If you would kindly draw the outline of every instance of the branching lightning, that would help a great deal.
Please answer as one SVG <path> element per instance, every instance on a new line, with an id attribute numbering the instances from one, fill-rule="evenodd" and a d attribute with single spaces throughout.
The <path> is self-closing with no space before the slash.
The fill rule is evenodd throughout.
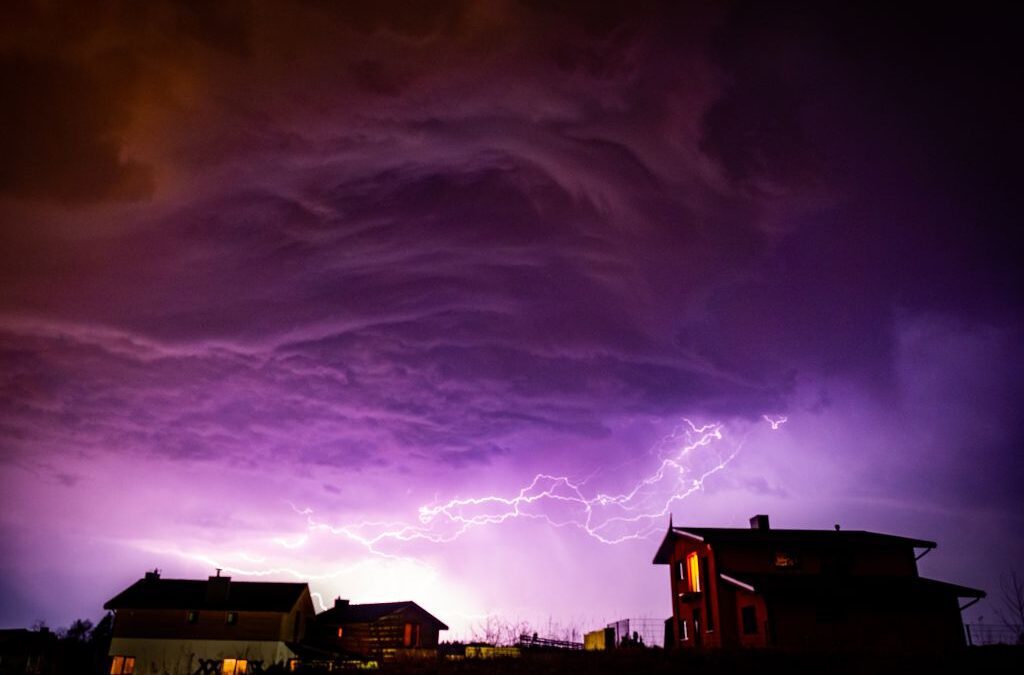
<path id="1" fill-rule="evenodd" d="M 577 480 L 569 476 L 540 473 L 511 495 L 488 495 L 424 504 L 418 508 L 416 522 L 367 521 L 343 525 L 334 525 L 318 520 L 313 509 L 289 503 L 293 511 L 306 519 L 306 531 L 289 537 L 277 537 L 270 540 L 277 546 L 290 550 L 303 548 L 315 532 L 340 537 L 363 548 L 374 556 L 398 562 L 420 564 L 414 559 L 398 553 L 401 544 L 418 541 L 436 544 L 451 543 L 471 530 L 516 519 L 533 519 L 558 528 L 575 528 L 601 543 L 610 545 L 645 538 L 659 530 L 674 504 L 703 489 L 707 479 L 725 469 L 743 448 L 748 433 L 733 437 L 722 423 L 698 425 L 684 418 L 684 424 L 663 438 L 651 451 L 659 459 L 656 468 L 636 481 L 627 491 L 616 493 L 588 489 L 598 472 Z M 306 578 L 329 578 L 353 571 L 336 569 L 326 574 L 312 574 L 288 568 L 260 569 L 239 569 L 214 560 L 208 555 L 188 556 L 242 575 L 292 574 Z M 762 415 L 774 432 L 788 420 L 784 415 Z M 242 557 L 248 562 L 263 561 L 247 554 Z"/>
<path id="2" fill-rule="evenodd" d="M 726 443 L 725 426 L 720 423 L 697 425 L 686 418 L 685 425 L 668 436 L 659 445 L 660 463 L 654 471 L 641 479 L 628 491 L 618 494 L 599 492 L 588 497 L 584 491 L 590 477 L 580 480 L 543 473 L 539 474 L 512 496 L 492 495 L 468 498 L 455 498 L 443 503 L 422 505 L 418 510 L 418 524 L 365 522 L 352 525 L 334 526 L 316 520 L 311 509 L 291 508 L 307 518 L 308 529 L 345 537 L 364 546 L 371 553 L 391 557 L 379 547 L 388 541 L 403 542 L 422 540 L 434 543 L 450 543 L 473 528 L 497 524 L 516 518 L 536 519 L 555 527 L 574 527 L 603 544 L 617 544 L 628 540 L 645 538 L 660 527 L 660 522 L 669 512 L 673 504 L 702 489 L 706 480 L 726 467 L 742 449 L 746 437 Z M 788 419 L 763 415 L 774 431 Z M 282 540 L 281 545 L 293 547 Z"/>

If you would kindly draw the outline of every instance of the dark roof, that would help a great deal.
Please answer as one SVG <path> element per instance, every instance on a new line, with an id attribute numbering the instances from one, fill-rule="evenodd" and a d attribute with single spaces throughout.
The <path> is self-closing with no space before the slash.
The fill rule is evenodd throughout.
<path id="1" fill-rule="evenodd" d="M 176 609 L 193 610 L 216 609 L 224 610 L 289 612 L 307 589 L 307 583 L 259 582 L 240 582 L 221 577 L 228 586 L 226 598 L 208 597 L 207 589 L 210 582 L 201 580 L 150 578 L 141 579 L 104 604 L 104 609 Z"/>
<path id="2" fill-rule="evenodd" d="M 672 527 L 667 533 L 653 560 L 653 564 L 668 564 L 672 543 L 678 537 L 686 537 L 711 543 L 803 543 L 819 545 L 834 545 L 839 544 L 860 546 L 884 544 L 896 544 L 919 548 L 936 548 L 936 542 L 867 531 L 853 530 L 819 530 L 684 527 Z"/>
<path id="3" fill-rule="evenodd" d="M 411 600 L 400 602 L 337 605 L 317 615 L 317 621 L 332 624 L 363 623 L 375 621 L 392 613 L 411 608 L 437 624 L 441 630 L 448 630 L 449 627 Z"/>
<path id="4" fill-rule="evenodd" d="M 854 595 L 866 597 L 873 593 L 883 592 L 890 595 L 902 592 L 952 595 L 956 597 L 982 598 L 987 595 L 981 590 L 935 580 L 911 576 L 847 576 L 832 577 L 824 575 L 735 574 L 724 572 L 720 576 L 727 582 L 735 582 L 754 589 L 758 593 L 780 592 L 789 595 L 804 593 L 819 597 L 822 593 Z"/>

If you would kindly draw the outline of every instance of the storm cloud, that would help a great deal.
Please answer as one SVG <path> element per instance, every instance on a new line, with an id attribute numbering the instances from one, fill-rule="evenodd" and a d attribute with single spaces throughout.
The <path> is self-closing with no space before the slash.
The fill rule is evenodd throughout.
<path id="1" fill-rule="evenodd" d="M 97 560 L 104 545 L 122 553 L 97 588 L 84 567 L 56 571 L 72 605 L 23 598 L 0 616 L 9 623 L 90 613 L 150 562 L 198 576 L 214 561 L 262 574 L 235 552 L 266 547 L 285 556 L 301 535 L 325 595 L 356 583 L 379 594 L 415 594 L 425 568 L 442 580 L 485 578 L 481 556 L 501 545 L 492 529 L 448 547 L 411 544 L 398 586 L 387 586 L 366 550 L 346 548 L 304 518 L 337 524 L 377 518 L 414 522 L 416 506 L 457 496 L 516 493 L 538 472 L 566 473 L 618 490 L 654 467 L 652 451 L 686 417 L 751 430 L 769 413 L 790 417 L 778 435 L 756 435 L 699 493 L 673 505 L 676 520 L 733 525 L 769 508 L 791 526 L 830 526 L 834 521 L 939 540 L 946 552 L 939 575 L 986 588 L 1022 554 L 1004 541 L 1022 528 L 1020 250 L 1018 242 L 1021 87 L 1010 23 L 989 10 L 926 10 L 642 2 L 108 3 L 91 11 L 42 3 L 4 9 L 0 32 L 0 151 L 0 471 L 4 576 L 42 588 L 42 561 L 69 547 Z M 565 584 L 551 601 L 589 613 L 665 612 L 650 538 L 613 549 L 529 522 L 503 526 L 512 546 L 541 536 L 542 546 L 509 558 L 509 578 L 528 577 L 598 546 L 595 580 Z M 471 616 L 486 611 L 580 618 L 549 605 L 541 583 L 535 598 L 488 589 L 451 591 L 442 609 Z M 625 566 L 637 577 L 606 602 L 571 599 Z M 111 495 L 111 477 L 119 474 L 130 514 Z M 311 569 L 284 557 L 273 574 Z"/>

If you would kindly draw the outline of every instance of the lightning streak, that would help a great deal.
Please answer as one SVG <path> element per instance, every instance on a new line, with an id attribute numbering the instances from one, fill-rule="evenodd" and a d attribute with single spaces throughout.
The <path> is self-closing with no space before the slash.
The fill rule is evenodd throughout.
<path id="1" fill-rule="evenodd" d="M 568 476 L 540 473 L 512 496 L 488 496 L 452 499 L 443 503 L 422 505 L 418 510 L 418 524 L 365 522 L 351 525 L 333 526 L 315 519 L 312 509 L 291 508 L 307 518 L 308 531 L 318 531 L 344 537 L 363 546 L 372 553 L 386 557 L 397 557 L 381 548 L 385 543 L 421 540 L 434 543 L 452 542 L 471 529 L 519 518 L 537 519 L 555 527 L 574 527 L 603 544 L 614 544 L 651 535 L 675 503 L 702 489 L 706 480 L 726 467 L 742 449 L 746 436 L 728 443 L 722 423 L 699 425 L 684 419 L 685 426 L 666 437 L 659 445 L 660 463 L 655 470 L 641 479 L 628 491 L 618 494 L 599 492 L 588 497 L 583 490 L 591 477 L 577 481 Z M 784 416 L 765 417 L 772 429 L 777 430 L 786 420 Z"/>
<path id="2" fill-rule="evenodd" d="M 623 492 L 614 493 L 587 489 L 598 472 L 577 480 L 569 476 L 540 473 L 511 496 L 490 495 L 430 503 L 418 507 L 416 522 L 366 521 L 352 524 L 334 525 L 318 520 L 313 509 L 289 503 L 292 510 L 306 519 L 306 531 L 288 538 L 278 537 L 270 541 L 289 551 L 303 548 L 314 533 L 333 535 L 355 544 L 377 557 L 399 563 L 423 566 L 422 562 L 400 554 L 401 544 L 418 541 L 439 544 L 452 542 L 471 530 L 522 518 L 540 521 L 557 528 L 575 528 L 601 543 L 610 545 L 645 538 L 658 530 L 674 504 L 703 489 L 707 479 L 725 469 L 743 447 L 749 432 L 733 437 L 722 423 L 698 425 L 685 418 L 684 424 L 662 439 L 651 451 L 658 459 L 658 465 Z M 306 579 L 329 579 L 352 572 L 354 568 L 337 569 L 321 574 L 284 567 L 256 570 L 236 567 L 207 555 L 184 554 L 188 557 L 243 575 L 287 574 Z M 788 420 L 785 416 L 762 415 L 774 432 Z M 628 464 L 611 468 L 610 473 L 621 474 Z M 259 562 L 256 558 L 246 555 L 246 562 Z"/>

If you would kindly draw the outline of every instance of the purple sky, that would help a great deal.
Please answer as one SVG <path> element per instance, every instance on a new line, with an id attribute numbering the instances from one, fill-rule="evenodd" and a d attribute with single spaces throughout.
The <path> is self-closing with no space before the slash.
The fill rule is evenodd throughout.
<path id="1" fill-rule="evenodd" d="M 540 2 L 308 3 L 19 3 L 0 14 L 0 626 L 100 616 L 102 602 L 155 566 L 172 576 L 201 577 L 222 566 L 238 579 L 309 580 L 315 593 L 361 601 L 415 599 L 464 635 L 491 617 L 589 629 L 616 618 L 670 614 L 666 571 L 649 564 L 671 511 L 677 524 L 744 526 L 753 513 L 769 513 L 776 527 L 869 529 L 937 540 L 940 548 L 920 562 L 924 574 L 997 592 L 1000 575 L 1024 564 L 1024 491 L 1019 157 L 1023 155 L 1020 48 L 1009 18 L 987 12 L 754 7 L 681 8 L 678 3 Z M 987 600 L 968 615 L 995 619 Z"/>

